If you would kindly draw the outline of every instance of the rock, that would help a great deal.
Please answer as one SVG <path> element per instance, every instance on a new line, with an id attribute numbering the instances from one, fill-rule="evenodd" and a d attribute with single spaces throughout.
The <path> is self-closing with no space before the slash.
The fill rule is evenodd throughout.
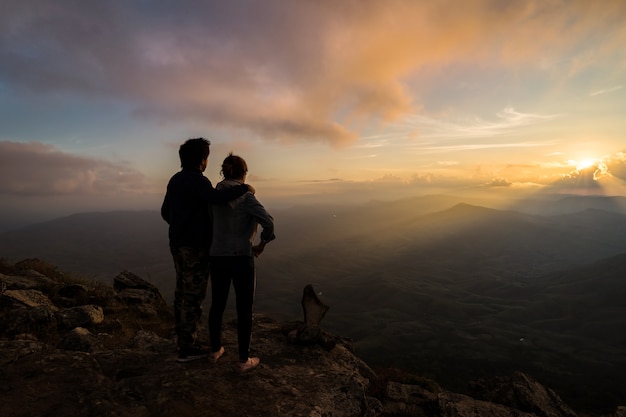
<path id="1" fill-rule="evenodd" d="M 69 284 L 63 286 L 59 288 L 57 293 L 61 297 L 72 299 L 82 298 L 87 296 L 88 290 L 85 285 L 77 284 Z"/>
<path id="2" fill-rule="evenodd" d="M 85 305 L 81 306 L 75 307 L 60 310 L 55 314 L 58 324 L 61 328 L 70 329 L 77 327 L 90 327 L 102 323 L 104 320 L 104 313 L 102 307 L 95 305 Z"/>
<path id="3" fill-rule="evenodd" d="M 17 340 L 0 340 L 0 369 L 3 369 L 7 365 L 26 357 L 45 348 L 45 344 L 37 341 L 29 340 L 23 340 L 19 339 Z M 1 388 L 0 392 L 2 392 Z"/>
<path id="4" fill-rule="evenodd" d="M 461 394 L 449 392 L 438 393 L 438 405 L 439 411 L 436 415 L 440 417 L 537 417 L 535 414 L 529 413 L 499 404 L 480 400 Z"/>
<path id="5" fill-rule="evenodd" d="M 12 302 L 16 306 L 20 304 L 26 307 L 34 308 L 37 307 L 45 307 L 52 311 L 57 311 L 58 309 L 47 296 L 42 293 L 41 291 L 33 289 L 24 289 L 22 290 L 5 290 L 1 295 L 3 301 L 1 301 L 4 306 L 5 302 Z"/>
<path id="6" fill-rule="evenodd" d="M 40 288 L 39 289 L 49 290 L 57 285 L 55 281 L 35 271 L 29 270 L 23 271 L 22 275 L 8 275 L 0 274 L 0 278 L 1 286 L 6 289 L 13 289 L 20 290 Z"/>
<path id="7" fill-rule="evenodd" d="M 471 382 L 469 386 L 469 392 L 474 398 L 501 404 L 534 414 L 540 417 L 576 417 L 577 415 L 571 408 L 564 403 L 561 399 L 553 390 L 546 388 L 529 376 L 521 372 L 517 372 L 509 377 L 501 377 L 490 379 L 483 379 Z"/>
<path id="8" fill-rule="evenodd" d="M 174 351 L 176 344 L 173 340 L 160 337 L 153 332 L 149 331 L 139 330 L 129 342 L 129 347 L 141 350 L 164 351 Z"/>
<path id="9" fill-rule="evenodd" d="M 308 328 L 313 329 L 318 328 L 322 320 L 329 309 L 329 307 L 321 301 L 310 284 L 305 286 L 301 302 L 304 314 L 304 323 Z"/>
<path id="10" fill-rule="evenodd" d="M 102 347 L 102 345 L 99 338 L 86 329 L 81 327 L 76 327 L 62 338 L 58 346 L 58 348 L 71 351 L 92 352 Z"/>
<path id="11" fill-rule="evenodd" d="M 0 334 L 5 336 L 14 338 L 22 334 L 33 334 L 38 340 L 45 341 L 53 340 L 57 334 L 57 324 L 56 317 L 52 310 L 46 306 L 31 308 L 21 308 L 12 310 L 4 314 L 0 323 Z"/>
<path id="12" fill-rule="evenodd" d="M 114 278 L 113 287 L 120 297 L 128 302 L 133 303 L 156 302 L 160 304 L 165 304 L 165 301 L 158 288 L 129 271 L 124 271 Z"/>
<path id="13" fill-rule="evenodd" d="M 6 290 L 0 294 L 0 334 L 10 338 L 20 334 L 32 334 L 43 340 L 47 340 L 55 334 L 57 324 L 54 312 L 58 310 L 51 300 L 40 291 L 33 289 L 22 289 L 18 290 Z"/>
<path id="14" fill-rule="evenodd" d="M 384 403 L 384 410 L 392 415 L 403 416 L 423 416 L 432 415 L 438 408 L 438 399 L 437 394 L 424 389 L 416 385 L 409 385 L 391 381 L 387 385 L 387 399 Z"/>
<path id="15" fill-rule="evenodd" d="M 115 381 L 111 380 L 103 375 L 100 366 L 94 356 L 87 353 L 55 349 L 41 344 L 38 349 L 33 349 L 27 354 L 3 366 L 0 372 L 0 390 L 2 397 L 0 408 L 3 417 L 56 416 L 83 416 L 100 417 L 111 416 L 130 417 L 135 415 L 133 405 L 120 406 L 125 400 L 123 396 L 115 390 Z M 3 352 L 5 348 L 18 349 L 25 354 L 25 345 L 14 341 L 2 344 Z"/>
<path id="16" fill-rule="evenodd" d="M 77 284 L 67 284 L 69 285 L 64 285 L 57 289 L 57 294 L 59 297 L 59 301 L 62 306 L 67 307 L 71 307 L 86 304 L 88 297 L 89 293 L 88 289 L 85 285 Z"/>
<path id="17" fill-rule="evenodd" d="M 304 287 L 301 303 L 304 315 L 304 322 L 299 321 L 286 324 L 283 328 L 283 332 L 288 335 L 289 340 L 294 343 L 303 344 L 318 344 L 329 350 L 333 349 L 337 343 L 341 343 L 346 347 L 352 348 L 349 339 L 338 338 L 329 334 L 321 329 L 320 323 L 329 309 L 329 306 L 325 304 L 321 301 L 310 284 Z"/>

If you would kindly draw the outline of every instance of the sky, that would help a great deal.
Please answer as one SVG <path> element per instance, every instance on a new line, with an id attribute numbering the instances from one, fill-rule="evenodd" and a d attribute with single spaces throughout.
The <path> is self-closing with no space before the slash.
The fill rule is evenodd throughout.
<path id="1" fill-rule="evenodd" d="M 212 144 L 207 175 L 215 185 L 220 179 L 220 163 L 231 150 L 248 161 L 249 181 L 257 190 L 257 198 L 269 208 L 303 204 L 388 200 L 427 194 L 487 194 L 511 196 L 542 192 L 626 195 L 626 2 L 621 0 L 504 0 L 430 1 L 408 0 L 284 0 L 164 1 L 0 0 L 0 228 L 77 212 L 119 209 L 159 209 L 168 179 L 179 169 L 178 148 L 187 138 L 206 137 Z"/>

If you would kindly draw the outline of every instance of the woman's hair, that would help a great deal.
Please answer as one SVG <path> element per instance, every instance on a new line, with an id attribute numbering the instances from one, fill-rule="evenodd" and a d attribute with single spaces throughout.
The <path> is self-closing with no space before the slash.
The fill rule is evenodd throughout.
<path id="1" fill-rule="evenodd" d="M 187 169 L 197 169 L 201 162 L 209 156 L 210 152 L 210 142 L 204 138 L 193 138 L 195 139 L 190 139 L 180 146 L 179 151 L 179 155 L 181 163 L 181 167 Z"/>
<path id="2" fill-rule="evenodd" d="M 243 179 L 248 170 L 247 164 L 244 159 L 231 153 L 223 160 L 221 172 L 225 179 Z"/>

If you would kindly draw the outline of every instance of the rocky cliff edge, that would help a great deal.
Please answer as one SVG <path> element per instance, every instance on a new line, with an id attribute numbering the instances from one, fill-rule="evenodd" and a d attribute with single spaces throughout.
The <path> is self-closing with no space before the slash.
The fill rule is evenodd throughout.
<path id="1" fill-rule="evenodd" d="M 470 396 L 447 391 L 433 381 L 400 372 L 375 372 L 353 353 L 350 341 L 311 327 L 311 312 L 307 315 L 306 288 L 303 297 L 304 320 L 283 324 L 262 315 L 255 315 L 252 352 L 263 360 L 258 368 L 242 376 L 233 370 L 236 356 L 236 323 L 226 323 L 223 336 L 226 353 L 216 365 L 202 360 L 186 363 L 176 363 L 176 345 L 172 330 L 173 322 L 169 307 L 155 286 L 126 270 L 113 279 L 113 285 L 74 279 L 39 260 L 31 259 L 15 264 L 2 263 L 0 277 L 0 414 L 5 417 L 54 416 L 182 417 L 187 416 L 264 416 L 350 417 L 354 416 L 521 417 L 573 417 L 577 415 L 555 393 L 523 373 L 489 380 L 473 381 L 469 388 Z M 626 417 L 626 408 L 620 407 L 614 412 L 614 417 Z"/>

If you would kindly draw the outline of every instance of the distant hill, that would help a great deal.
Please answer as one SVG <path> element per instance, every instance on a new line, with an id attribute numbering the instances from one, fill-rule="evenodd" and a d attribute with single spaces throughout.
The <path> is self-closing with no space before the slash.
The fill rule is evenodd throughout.
<path id="1" fill-rule="evenodd" d="M 532 214 L 551 215 L 556 215 L 572 213 L 583 211 L 587 209 L 596 209 L 611 212 L 626 214 L 626 197 L 622 196 L 580 196 L 576 195 L 566 196 L 541 196 L 539 195 L 535 198 L 528 198 L 521 200 L 515 202 L 509 206 L 512 209 Z"/>
<path id="2" fill-rule="evenodd" d="M 495 276 L 527 282 L 546 273 L 588 263 L 626 251 L 626 216 L 622 213 L 586 208 L 583 203 L 594 205 L 617 200 L 581 197 L 583 211 L 555 216 L 532 215 L 516 211 L 490 208 L 459 202 L 459 198 L 444 196 L 428 196 L 350 206 L 309 206 L 271 212 L 276 219 L 278 237 L 258 261 L 259 269 L 270 275 L 271 292 L 312 281 L 321 284 L 339 284 L 344 281 L 380 273 L 438 282 L 445 276 L 455 279 L 459 274 L 473 276 Z M 173 268 L 167 243 L 167 226 L 156 211 L 119 211 L 78 214 L 0 234 L 0 256 L 15 262 L 30 257 L 39 257 L 64 269 L 105 281 L 124 269 L 133 270 L 158 286 L 170 301 L 173 290 Z M 554 207 L 563 207 L 563 200 L 554 200 Z M 546 211 L 556 211 L 545 206 Z"/>
<path id="3" fill-rule="evenodd" d="M 16 261 L 32 257 L 41 258 L 56 265 L 65 270 L 81 274 L 87 277 L 102 280 L 109 280 L 121 270 L 131 270 L 149 277 L 155 282 L 170 275 L 170 264 L 167 234 L 167 225 L 156 211 L 117 211 L 105 212 L 81 213 L 37 224 L 0 234 L 0 256 Z"/>

